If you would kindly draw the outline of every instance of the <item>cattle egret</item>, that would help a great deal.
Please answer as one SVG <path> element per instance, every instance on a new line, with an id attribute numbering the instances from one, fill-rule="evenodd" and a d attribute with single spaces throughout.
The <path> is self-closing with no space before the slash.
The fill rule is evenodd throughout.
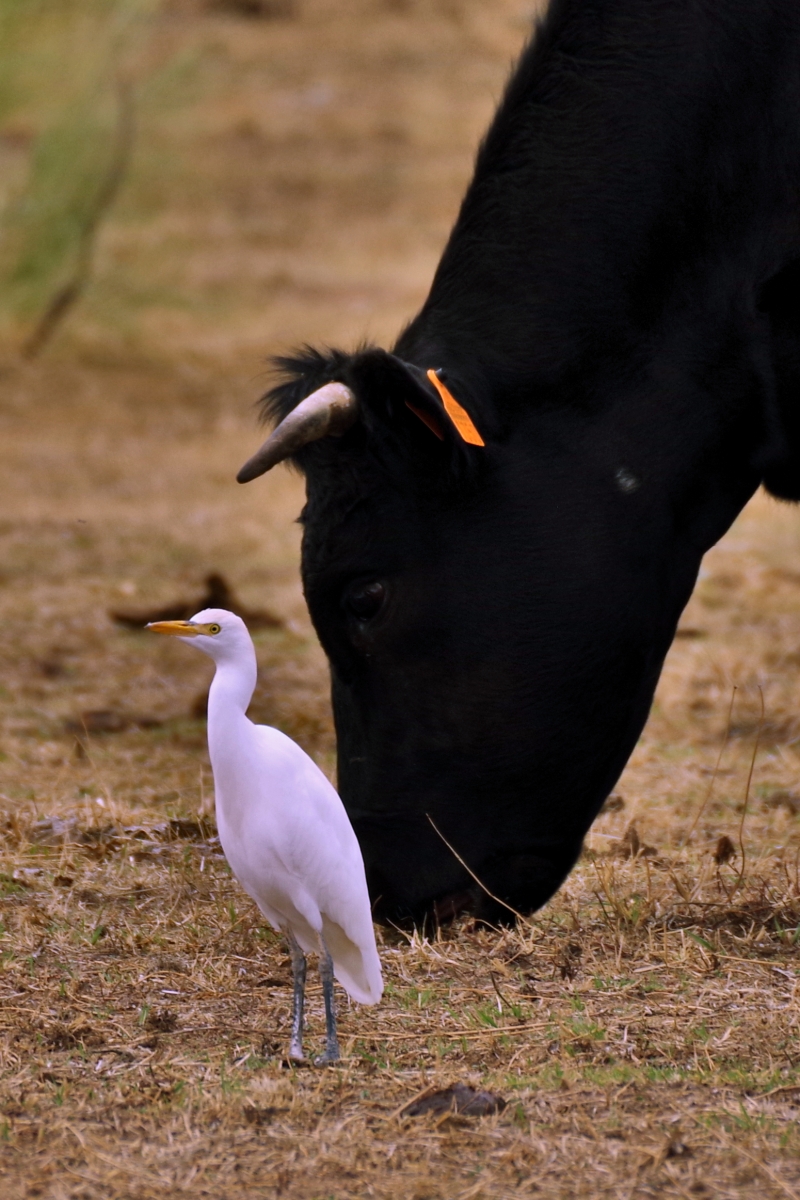
<path id="1" fill-rule="evenodd" d="M 334 1062 L 339 1056 L 333 990 L 334 976 L 356 1002 L 377 1004 L 383 988 L 362 856 L 354 833 L 337 792 L 316 764 L 289 738 L 275 728 L 254 724 L 245 714 L 256 684 L 257 667 L 253 643 L 242 619 L 223 609 L 205 609 L 187 621 L 161 621 L 147 625 L 151 631 L 184 638 L 215 660 L 216 668 L 208 699 L 208 741 L 215 786 L 216 816 L 220 841 L 234 875 L 273 927 L 287 934 L 293 971 L 293 1007 L 290 1058 L 302 1061 L 303 1017 L 307 951 L 317 951 L 326 1012 L 326 1050 L 317 1063 Z"/>

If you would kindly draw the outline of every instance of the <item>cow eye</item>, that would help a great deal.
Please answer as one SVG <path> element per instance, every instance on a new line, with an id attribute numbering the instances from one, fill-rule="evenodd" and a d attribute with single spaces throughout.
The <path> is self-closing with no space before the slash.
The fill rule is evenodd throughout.
<path id="1" fill-rule="evenodd" d="M 348 611 L 359 620 L 366 621 L 374 617 L 381 608 L 385 598 L 385 588 L 383 584 L 377 581 L 355 585 L 345 595 L 345 605 Z"/>

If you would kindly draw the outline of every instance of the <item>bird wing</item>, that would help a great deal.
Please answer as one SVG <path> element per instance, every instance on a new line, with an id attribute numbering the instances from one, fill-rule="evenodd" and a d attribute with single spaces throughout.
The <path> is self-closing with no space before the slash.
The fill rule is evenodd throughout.
<path id="1" fill-rule="evenodd" d="M 262 811 L 281 818 L 270 822 L 269 838 L 286 874 L 283 886 L 292 878 L 291 902 L 310 928 L 295 928 L 296 935 L 306 950 L 316 950 L 316 944 L 304 945 L 312 929 L 322 934 L 333 959 L 336 977 L 353 997 L 363 1003 L 377 1003 L 383 988 L 362 854 L 354 832 L 339 795 L 319 767 L 292 740 L 269 726 L 252 726 L 263 758 L 270 765 L 262 786 L 263 797 L 273 791 Z M 280 795 L 275 794 L 276 778 L 280 778 Z"/>

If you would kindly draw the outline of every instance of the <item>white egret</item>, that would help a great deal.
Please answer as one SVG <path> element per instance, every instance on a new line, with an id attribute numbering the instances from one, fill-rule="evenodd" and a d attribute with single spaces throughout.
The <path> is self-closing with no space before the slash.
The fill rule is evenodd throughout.
<path id="1" fill-rule="evenodd" d="M 245 714 L 255 688 L 257 668 L 254 646 L 243 620 L 225 609 L 205 609 L 187 621 L 159 621 L 146 626 L 150 631 L 184 638 L 215 660 L 216 668 L 208 699 L 208 742 L 214 779 L 217 823 L 220 840 L 233 873 L 273 927 L 287 934 L 293 970 L 293 1007 L 290 1058 L 302 1061 L 303 1018 L 307 952 L 318 951 L 326 1017 L 326 1051 L 316 1062 L 334 1062 L 339 1056 L 333 990 L 334 976 L 357 1002 L 368 1004 L 378 1003 L 383 987 L 362 857 L 356 837 L 338 794 L 321 770 L 292 740 L 273 727 L 254 724 Z"/>

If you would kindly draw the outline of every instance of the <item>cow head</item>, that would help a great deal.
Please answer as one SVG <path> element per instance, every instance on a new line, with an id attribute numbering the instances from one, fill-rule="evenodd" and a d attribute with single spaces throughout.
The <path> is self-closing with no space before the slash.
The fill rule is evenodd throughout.
<path id="1" fill-rule="evenodd" d="M 658 426 L 660 407 L 655 396 L 649 419 L 637 390 L 640 429 L 614 420 L 614 406 L 542 405 L 503 419 L 452 367 L 443 377 L 482 437 L 465 442 L 425 368 L 380 350 L 367 349 L 353 355 L 309 353 L 281 363 L 287 378 L 265 401 L 279 428 L 239 476 L 245 480 L 289 453 L 307 476 L 302 572 L 308 607 L 331 666 L 340 794 L 358 835 L 377 912 L 398 919 L 435 911 L 441 917 L 468 906 L 498 919 L 504 911 L 479 888 L 459 857 L 492 893 L 516 909 L 532 910 L 548 900 L 574 863 L 586 830 L 615 781 L 641 731 L 674 626 L 693 586 L 701 555 L 731 519 L 751 481 L 720 488 L 719 472 L 683 471 L 690 484 L 679 485 Z"/>

